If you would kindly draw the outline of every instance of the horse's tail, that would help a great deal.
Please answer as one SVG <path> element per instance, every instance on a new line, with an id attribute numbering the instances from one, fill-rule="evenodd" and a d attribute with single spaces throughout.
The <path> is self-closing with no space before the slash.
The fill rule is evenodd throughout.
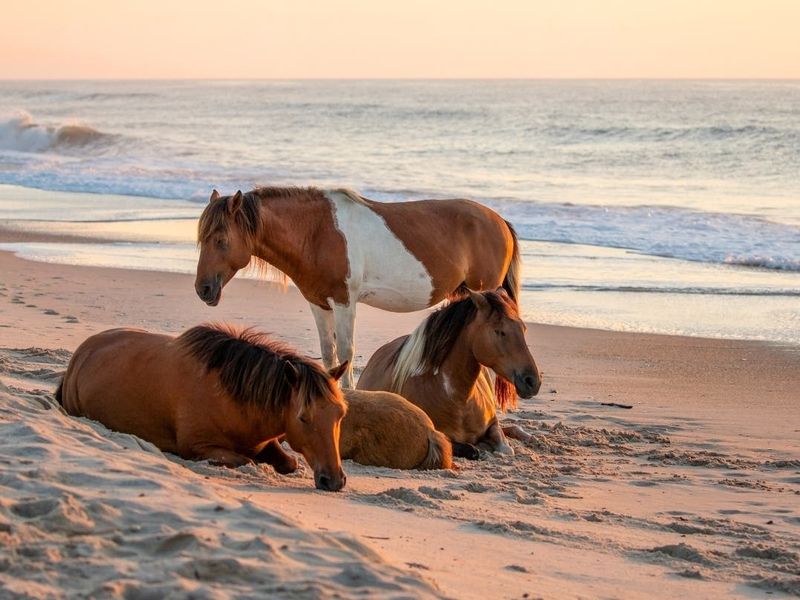
<path id="1" fill-rule="evenodd" d="M 448 438 L 442 433 L 434 429 L 428 430 L 428 449 L 426 457 L 417 467 L 417 469 L 425 470 L 434 469 L 453 469 L 452 456 L 452 445 Z"/>
<path id="2" fill-rule="evenodd" d="M 520 274 L 521 262 L 518 238 L 515 230 L 511 223 L 505 222 L 511 234 L 513 242 L 512 259 L 503 281 L 502 286 L 515 303 L 519 303 L 520 287 Z"/>
<path id="3" fill-rule="evenodd" d="M 63 408 L 63 391 L 64 379 L 63 376 L 54 394 L 55 399 Z"/>

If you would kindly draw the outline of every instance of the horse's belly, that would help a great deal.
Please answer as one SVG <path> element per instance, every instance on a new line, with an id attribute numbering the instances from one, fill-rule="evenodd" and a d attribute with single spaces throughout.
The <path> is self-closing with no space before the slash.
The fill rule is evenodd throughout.
<path id="1" fill-rule="evenodd" d="M 377 281 L 365 281 L 359 293 L 358 301 L 380 309 L 395 312 L 409 312 L 426 309 L 431 304 L 432 288 L 429 277 L 421 278 L 412 278 L 399 276 L 387 286 L 387 282 Z"/>

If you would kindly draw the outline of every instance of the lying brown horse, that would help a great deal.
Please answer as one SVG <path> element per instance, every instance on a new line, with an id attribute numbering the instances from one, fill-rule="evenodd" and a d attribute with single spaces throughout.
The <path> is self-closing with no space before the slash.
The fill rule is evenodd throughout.
<path id="1" fill-rule="evenodd" d="M 113 430 L 135 434 L 165 451 L 193 460 L 209 460 L 232 468 L 256 461 L 271 463 L 279 473 L 291 472 L 297 467 L 295 459 L 283 451 L 277 439 L 284 434 L 292 448 L 303 454 L 314 471 L 316 488 L 335 491 L 346 485 L 338 450 L 340 424 L 347 407 L 334 379 L 345 371 L 328 374 L 318 365 L 258 333 L 249 330 L 239 331 L 213 324 L 194 327 L 176 338 L 132 329 L 114 329 L 89 337 L 75 352 L 55 396 L 69 414 L 97 420 Z"/>
<path id="2" fill-rule="evenodd" d="M 513 227 L 489 208 L 469 200 L 424 200 L 409 202 L 385 203 L 370 201 L 351 191 L 267 187 L 223 197 L 214 191 L 199 221 L 198 236 L 200 251 L 195 286 L 198 297 L 211 306 L 218 304 L 223 286 L 241 269 L 249 264 L 252 256 L 289 276 L 310 304 L 319 335 L 322 358 L 327 369 L 335 363 L 352 363 L 356 302 L 395 312 L 417 311 L 434 305 L 462 289 L 490 290 L 502 285 L 513 300 L 519 298 L 519 249 Z M 353 388 L 352 372 L 349 368 L 341 381 L 345 388 Z"/>
<path id="3" fill-rule="evenodd" d="M 538 393 L 542 377 L 525 342 L 525 326 L 518 314 L 515 302 L 501 288 L 492 292 L 469 292 L 467 297 L 453 302 L 434 312 L 410 335 L 398 338 L 378 349 L 370 359 L 358 382 L 358 389 L 394 391 L 424 410 L 437 428 L 452 440 L 454 455 L 477 459 L 478 452 L 474 445 L 484 441 L 497 452 L 514 453 L 506 441 L 496 415 L 496 401 L 503 407 L 517 400 L 511 389 L 525 399 Z M 499 397 L 494 394 L 484 371 L 485 366 L 497 373 Z"/>
<path id="4" fill-rule="evenodd" d="M 348 411 L 341 424 L 340 450 L 342 458 L 351 459 L 361 464 L 387 467 L 397 469 L 452 469 L 452 447 L 445 435 L 435 429 L 429 417 L 419 408 L 397 394 L 386 392 L 373 392 L 347 389 L 344 394 L 348 404 Z"/>

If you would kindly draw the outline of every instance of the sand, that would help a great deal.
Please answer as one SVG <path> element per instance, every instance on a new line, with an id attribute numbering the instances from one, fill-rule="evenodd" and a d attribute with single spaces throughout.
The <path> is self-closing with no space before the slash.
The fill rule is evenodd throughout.
<path id="1" fill-rule="evenodd" d="M 606 332 L 529 324 L 529 342 L 545 377 L 541 393 L 502 418 L 532 434 L 527 442 L 512 440 L 515 457 L 489 455 L 476 463 L 459 459 L 457 472 L 406 472 L 364 467 L 346 460 L 347 488 L 337 495 L 316 491 L 308 468 L 285 478 L 259 466 L 231 470 L 171 457 L 133 436 L 110 432 L 100 424 L 65 416 L 50 395 L 73 350 L 88 335 L 112 326 L 128 325 L 175 333 L 207 319 L 259 326 L 313 356 L 319 356 L 313 319 L 296 290 L 248 280 L 234 280 L 217 308 L 205 307 L 194 295 L 191 276 L 33 263 L 0 251 L 0 596 L 8 597 L 361 597 L 546 598 L 585 597 L 779 597 L 800 592 L 800 351 L 756 342 Z M 356 366 L 361 369 L 372 351 L 389 339 L 412 330 L 422 314 L 394 314 L 359 307 Z"/>

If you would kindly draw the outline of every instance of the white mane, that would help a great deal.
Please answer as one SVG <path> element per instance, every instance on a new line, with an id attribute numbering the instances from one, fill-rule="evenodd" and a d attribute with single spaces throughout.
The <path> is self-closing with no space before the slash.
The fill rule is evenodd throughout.
<path id="1" fill-rule="evenodd" d="M 423 354 L 425 343 L 425 327 L 427 323 L 427 318 L 408 336 L 399 353 L 394 368 L 392 376 L 391 391 L 399 394 L 405 383 L 409 377 L 422 374 L 423 370 Z"/>
<path id="2" fill-rule="evenodd" d="M 339 188 L 337 189 L 331 190 L 344 196 L 349 200 L 357 204 L 366 205 L 365 199 L 352 189 L 346 188 Z"/>

